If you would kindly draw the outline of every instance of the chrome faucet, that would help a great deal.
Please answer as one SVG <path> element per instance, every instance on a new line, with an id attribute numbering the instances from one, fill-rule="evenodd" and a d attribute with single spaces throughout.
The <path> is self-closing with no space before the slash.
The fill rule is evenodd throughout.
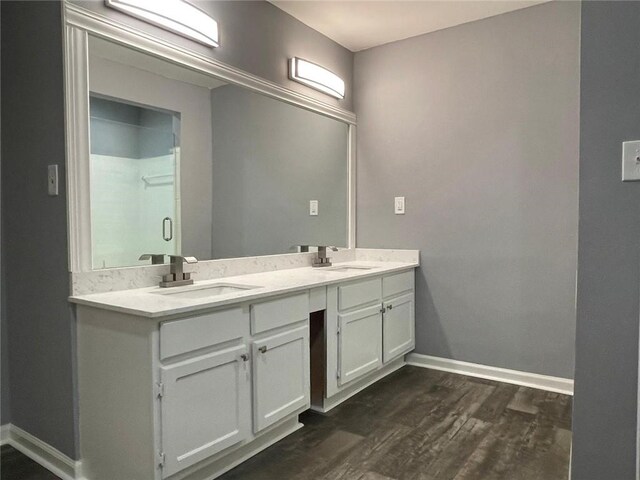
<path id="1" fill-rule="evenodd" d="M 159 286 L 162 287 L 169 287 L 189 285 L 193 284 L 193 280 L 191 277 L 191 273 L 185 273 L 183 269 L 184 263 L 195 264 L 199 261 L 195 257 L 189 256 L 169 255 L 170 261 L 170 273 L 163 276 Z"/>
<path id="2" fill-rule="evenodd" d="M 317 257 L 313 259 L 312 267 L 327 267 L 332 265 L 330 259 L 327 255 L 327 249 L 334 251 L 339 251 L 335 246 L 318 246 Z"/>

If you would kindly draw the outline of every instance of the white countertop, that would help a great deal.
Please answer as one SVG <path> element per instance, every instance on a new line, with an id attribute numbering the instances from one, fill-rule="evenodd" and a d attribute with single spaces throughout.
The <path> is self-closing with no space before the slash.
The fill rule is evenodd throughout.
<path id="1" fill-rule="evenodd" d="M 294 292 L 354 280 L 386 274 L 418 267 L 419 263 L 397 262 L 352 261 L 343 263 L 334 263 L 332 267 L 348 266 L 373 267 L 367 270 L 344 272 L 323 268 L 304 267 L 219 278 L 211 280 L 197 281 L 192 286 L 167 288 L 151 287 L 69 297 L 73 303 L 140 316 L 155 318 L 192 312 L 238 303 L 252 301 L 266 297 Z M 168 293 L 200 288 L 217 284 L 231 284 L 257 286 L 257 288 L 202 298 L 178 298 Z"/>

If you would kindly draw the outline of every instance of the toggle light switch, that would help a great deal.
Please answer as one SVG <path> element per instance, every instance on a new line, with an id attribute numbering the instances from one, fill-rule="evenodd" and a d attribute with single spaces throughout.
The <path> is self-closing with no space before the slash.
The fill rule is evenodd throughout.
<path id="1" fill-rule="evenodd" d="M 394 204 L 394 211 L 396 215 L 401 215 L 405 214 L 405 197 L 395 197 Z"/>
<path id="2" fill-rule="evenodd" d="M 309 205 L 309 215 L 312 216 L 316 216 L 318 215 L 319 207 L 318 200 L 310 200 Z"/>
<path id="3" fill-rule="evenodd" d="M 622 181 L 636 181 L 640 180 L 640 141 L 628 141 L 623 143 L 622 176 Z"/>
<path id="4" fill-rule="evenodd" d="M 58 189 L 58 165 L 48 165 L 48 177 L 47 181 L 48 185 L 48 196 L 56 196 L 59 194 Z"/>

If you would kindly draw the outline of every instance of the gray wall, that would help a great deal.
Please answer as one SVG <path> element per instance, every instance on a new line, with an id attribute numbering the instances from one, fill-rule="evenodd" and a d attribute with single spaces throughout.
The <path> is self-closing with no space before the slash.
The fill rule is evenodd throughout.
<path id="1" fill-rule="evenodd" d="M 10 394 L 9 355 L 8 320 L 6 310 L 6 298 L 5 265 L 5 249 L 1 247 L 0 252 L 0 425 L 4 425 L 11 422 Z M 4 246 L 4 218 L 5 214 L 4 210 L 0 208 L 0 241 Z M 1 193 L 3 189 L 0 181 L 0 203 L 2 203 L 2 197 Z"/>
<path id="2" fill-rule="evenodd" d="M 212 139 L 210 100 L 210 94 L 207 88 L 168 78 L 122 64 L 92 56 L 90 60 L 90 89 L 95 92 L 133 102 L 165 109 L 169 111 L 180 113 L 180 138 L 181 152 L 180 159 L 182 252 L 200 259 L 211 259 L 211 222 L 212 186 L 209 180 L 212 175 Z"/>
<path id="3" fill-rule="evenodd" d="M 3 284 L 8 279 L 6 302 L 9 336 L 11 421 L 71 457 L 78 458 L 74 378 L 74 344 L 73 315 L 68 306 L 67 239 L 64 155 L 64 107 L 61 6 L 59 1 L 27 2 L 2 1 L 2 108 L 4 170 L 2 180 L 3 233 L 2 252 L 5 256 Z M 288 87 L 330 101 L 328 97 L 286 79 L 286 59 L 291 55 L 305 56 L 325 65 L 347 80 L 347 99 L 339 104 L 349 109 L 351 95 L 350 84 L 353 54 L 292 18 L 267 2 L 198 2 L 199 6 L 214 11 L 220 23 L 224 48 L 209 53 L 222 61 L 264 77 Z M 46 166 L 49 162 L 59 164 L 61 180 L 60 196 L 51 198 L 46 195 Z M 191 48 L 196 48 L 195 43 L 110 11 L 109 16 L 117 17 Z M 98 11 L 106 11 L 103 2 L 89 2 L 88 7 Z"/>
<path id="4" fill-rule="evenodd" d="M 61 8 L 58 2 L 3 2 L 1 6 L 2 80 L 2 154 L 3 162 L 2 183 L 3 233 L 2 244 L 6 313 L 9 324 L 9 343 L 11 422 L 70 456 L 76 458 L 73 371 L 74 341 L 68 295 L 65 165 L 64 106 Z M 60 196 L 47 197 L 47 164 L 58 164 L 60 177 Z"/>
<path id="5" fill-rule="evenodd" d="M 212 235 L 213 257 L 220 258 L 287 253 L 292 245 L 301 244 L 347 246 L 348 156 L 348 126 L 344 123 L 231 85 L 217 88 L 211 91 L 213 138 L 213 208 Z M 309 216 L 309 200 L 319 200 L 319 216 Z"/>
<path id="6" fill-rule="evenodd" d="M 4 249 L 0 249 L 0 426 L 10 422 L 10 417 L 9 373 L 8 324 L 6 314 L 6 297 L 4 275 Z M 4 212 L 0 207 L 0 244 L 4 232 L 2 228 Z M 2 187 L 0 181 L 0 206 L 2 202 Z M 1 89 L 1 77 L 2 66 L 0 62 L 0 91 Z M 0 145 L 1 143 L 1 132 L 0 134 Z M 0 148 L 0 159 L 2 153 Z M 1 169 L 1 159 L 0 161 L 0 171 Z M 0 36 L 0 45 L 1 43 L 1 34 Z"/>
<path id="7" fill-rule="evenodd" d="M 574 480 L 635 479 L 638 358 L 638 337 L 640 270 L 640 183 L 621 183 L 621 145 L 623 141 L 640 139 L 640 58 L 637 51 L 640 41 L 640 2 L 592 2 L 582 3 L 581 58 L 580 204 L 580 225 L 576 341 L 575 393 L 574 399 L 572 476 Z"/>
<path id="8" fill-rule="evenodd" d="M 8 323 L 6 313 L 6 299 L 4 275 L 4 249 L 0 254 L 2 264 L 0 267 L 1 272 L 0 289 L 0 361 L 0 425 L 4 425 L 11 422 L 10 396 L 9 357 Z"/>
<path id="9" fill-rule="evenodd" d="M 2 303 L 1 307 L 2 313 L 0 319 L 0 352 L 1 356 L 0 360 L 1 364 L 0 377 L 1 382 L 0 387 L 0 425 L 4 425 L 11 422 L 10 393 L 9 389 L 10 385 L 9 370 L 9 357 L 8 324 L 5 309 L 6 297 L 3 290 L 1 301 Z M 4 286 L 0 285 L 0 289 L 4 290 Z M 4 280 L 1 281 L 4 285 Z"/>
<path id="10" fill-rule="evenodd" d="M 174 135 L 180 133 L 174 131 L 174 114 L 137 106 L 119 101 L 93 96 L 90 99 L 90 139 L 91 153 L 95 154 L 138 159 L 154 157 L 171 154 L 175 144 Z"/>
<path id="11" fill-rule="evenodd" d="M 102 1 L 71 0 L 72 2 L 159 36 L 163 37 L 200 53 L 277 83 L 289 88 L 349 110 L 353 108 L 352 85 L 353 53 L 302 23 L 266 1 L 223 1 L 201 0 L 191 1 L 218 21 L 220 36 L 220 47 L 213 49 L 197 44 L 192 41 L 132 18 L 106 7 Z M 338 100 L 288 79 L 287 60 L 294 56 L 301 57 L 315 62 L 331 70 L 345 80 L 346 94 L 344 100 Z"/>
<path id="12" fill-rule="evenodd" d="M 0 426 L 10 422 L 9 372 L 8 327 L 5 308 L 6 304 L 5 284 L 4 279 L 4 250 L 0 248 Z M 2 227 L 4 211 L 0 207 L 0 240 L 3 234 Z M 1 204 L 2 190 L 0 181 L 0 206 Z M 1 72 L 2 68 L 0 63 L 0 91 L 1 89 Z M 0 134 L 0 145 L 1 143 L 1 132 Z M 1 169 L 1 159 L 0 161 L 0 171 Z M 1 8 L 0 10 L 0 18 L 1 16 Z M 0 152 L 0 160 L 1 158 L 1 150 Z"/>
<path id="13" fill-rule="evenodd" d="M 355 108 L 358 118 L 358 247 L 420 248 L 422 265 L 417 274 L 417 353 L 564 377 L 573 377 L 577 235 L 579 100 L 579 3 L 553 2 L 356 53 L 354 70 Z M 393 196 L 406 196 L 406 216 L 393 215 Z"/>

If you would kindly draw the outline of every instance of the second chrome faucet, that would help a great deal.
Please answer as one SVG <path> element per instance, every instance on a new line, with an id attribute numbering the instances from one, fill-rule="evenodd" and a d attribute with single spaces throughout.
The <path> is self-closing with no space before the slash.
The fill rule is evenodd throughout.
<path id="1" fill-rule="evenodd" d="M 198 261 L 194 256 L 168 255 L 170 259 L 170 272 L 162 276 L 162 280 L 159 284 L 160 287 L 171 287 L 189 285 L 194 283 L 190 272 L 184 272 L 184 263 L 191 264 L 196 264 Z M 152 264 L 164 264 L 164 254 L 144 254 L 139 257 L 139 260 L 152 260 Z"/>

